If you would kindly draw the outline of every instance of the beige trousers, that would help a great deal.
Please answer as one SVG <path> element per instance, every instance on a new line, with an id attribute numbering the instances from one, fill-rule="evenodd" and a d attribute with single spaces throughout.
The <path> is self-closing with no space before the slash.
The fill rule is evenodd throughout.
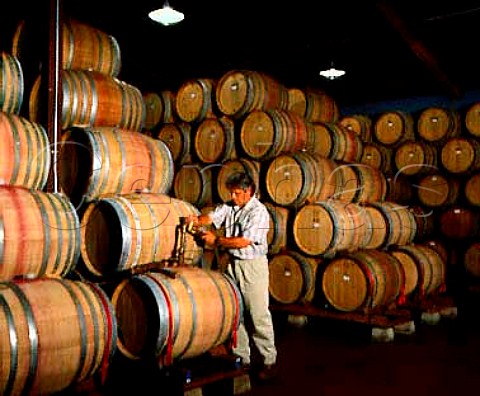
<path id="1" fill-rule="evenodd" d="M 274 339 L 274 331 L 271 313 L 269 309 L 269 276 L 268 261 L 267 257 L 254 258 L 256 259 L 244 260 L 233 259 L 227 268 L 227 272 L 236 282 L 242 294 L 244 303 L 244 319 L 240 324 L 237 334 L 237 343 L 233 350 L 234 353 L 241 357 L 244 363 L 250 363 L 250 342 L 249 333 L 247 329 L 250 324 L 252 325 L 251 337 L 254 343 L 263 359 L 263 364 L 272 364 L 276 362 L 277 354 Z"/>

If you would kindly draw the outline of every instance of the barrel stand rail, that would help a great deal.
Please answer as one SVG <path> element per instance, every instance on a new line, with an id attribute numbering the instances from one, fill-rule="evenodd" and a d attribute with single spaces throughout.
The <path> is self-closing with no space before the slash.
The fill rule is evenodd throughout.
<path id="1" fill-rule="evenodd" d="M 452 297 L 443 293 L 433 293 L 430 295 L 409 301 L 405 304 L 405 308 L 410 310 L 414 316 L 416 320 L 429 325 L 436 325 L 443 319 L 449 320 L 457 318 L 458 312 L 456 304 Z"/>
<path id="2" fill-rule="evenodd" d="M 442 293 L 434 293 L 420 298 L 412 298 L 400 306 L 395 305 L 381 310 L 366 310 L 362 312 L 344 312 L 308 303 L 284 304 L 275 303 L 271 305 L 271 310 L 288 314 L 289 322 L 297 324 L 306 323 L 306 318 L 314 317 L 361 324 L 371 327 L 372 341 L 393 341 L 395 334 L 409 335 L 415 333 L 415 323 L 424 323 L 430 325 L 438 324 L 443 319 L 447 320 L 456 319 L 457 315 L 457 308 L 454 299 L 449 295 Z"/>
<path id="3" fill-rule="evenodd" d="M 371 337 L 372 341 L 383 342 L 388 342 L 393 341 L 395 334 L 413 334 L 415 331 L 415 326 L 412 314 L 409 310 L 403 308 L 393 307 L 381 311 L 377 310 L 362 312 L 345 312 L 316 306 L 310 303 L 300 303 L 296 304 L 272 304 L 270 309 L 274 312 L 282 312 L 288 314 L 290 322 L 296 323 L 303 322 L 297 317 L 313 317 L 331 320 L 356 323 L 371 327 Z"/>
<path id="4" fill-rule="evenodd" d="M 207 353 L 198 357 L 181 360 L 163 368 L 155 361 L 132 361 L 118 355 L 109 369 L 106 381 L 102 384 L 99 377 L 95 376 L 75 385 L 61 393 L 57 396 L 76 396 L 80 395 L 91 396 L 115 396 L 125 394 L 136 394 L 148 396 L 221 396 L 240 395 L 247 392 L 251 389 L 249 373 L 241 367 L 240 362 L 232 355 L 213 355 Z"/>

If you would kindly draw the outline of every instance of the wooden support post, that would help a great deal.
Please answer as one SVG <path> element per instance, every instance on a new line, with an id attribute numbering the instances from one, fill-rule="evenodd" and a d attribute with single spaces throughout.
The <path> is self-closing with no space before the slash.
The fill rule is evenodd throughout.
<path id="1" fill-rule="evenodd" d="M 51 144 L 50 148 L 52 152 L 52 166 L 47 180 L 47 184 L 46 188 L 47 192 L 58 192 L 58 153 L 59 143 L 61 114 L 62 92 L 61 72 L 62 56 L 62 29 L 63 25 L 61 0 L 50 0 L 50 14 L 48 64 L 48 121 L 47 132 L 49 140 Z"/>

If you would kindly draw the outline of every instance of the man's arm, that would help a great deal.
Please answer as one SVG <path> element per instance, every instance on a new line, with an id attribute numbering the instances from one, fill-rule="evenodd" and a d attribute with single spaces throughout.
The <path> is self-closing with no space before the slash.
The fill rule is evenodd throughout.
<path id="1" fill-rule="evenodd" d="M 214 245 L 223 247 L 229 249 L 239 249 L 244 248 L 252 244 L 252 241 L 244 237 L 232 237 L 214 236 L 213 241 L 212 241 Z M 210 238 L 210 236 L 206 238 Z"/>

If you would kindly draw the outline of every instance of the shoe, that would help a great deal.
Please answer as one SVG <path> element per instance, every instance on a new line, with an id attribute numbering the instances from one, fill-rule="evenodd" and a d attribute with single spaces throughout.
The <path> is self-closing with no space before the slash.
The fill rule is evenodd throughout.
<path id="1" fill-rule="evenodd" d="M 260 370 L 257 375 L 258 379 L 262 381 L 267 381 L 273 379 L 277 374 L 277 368 L 276 364 L 271 364 L 269 365 L 264 365 Z"/>

